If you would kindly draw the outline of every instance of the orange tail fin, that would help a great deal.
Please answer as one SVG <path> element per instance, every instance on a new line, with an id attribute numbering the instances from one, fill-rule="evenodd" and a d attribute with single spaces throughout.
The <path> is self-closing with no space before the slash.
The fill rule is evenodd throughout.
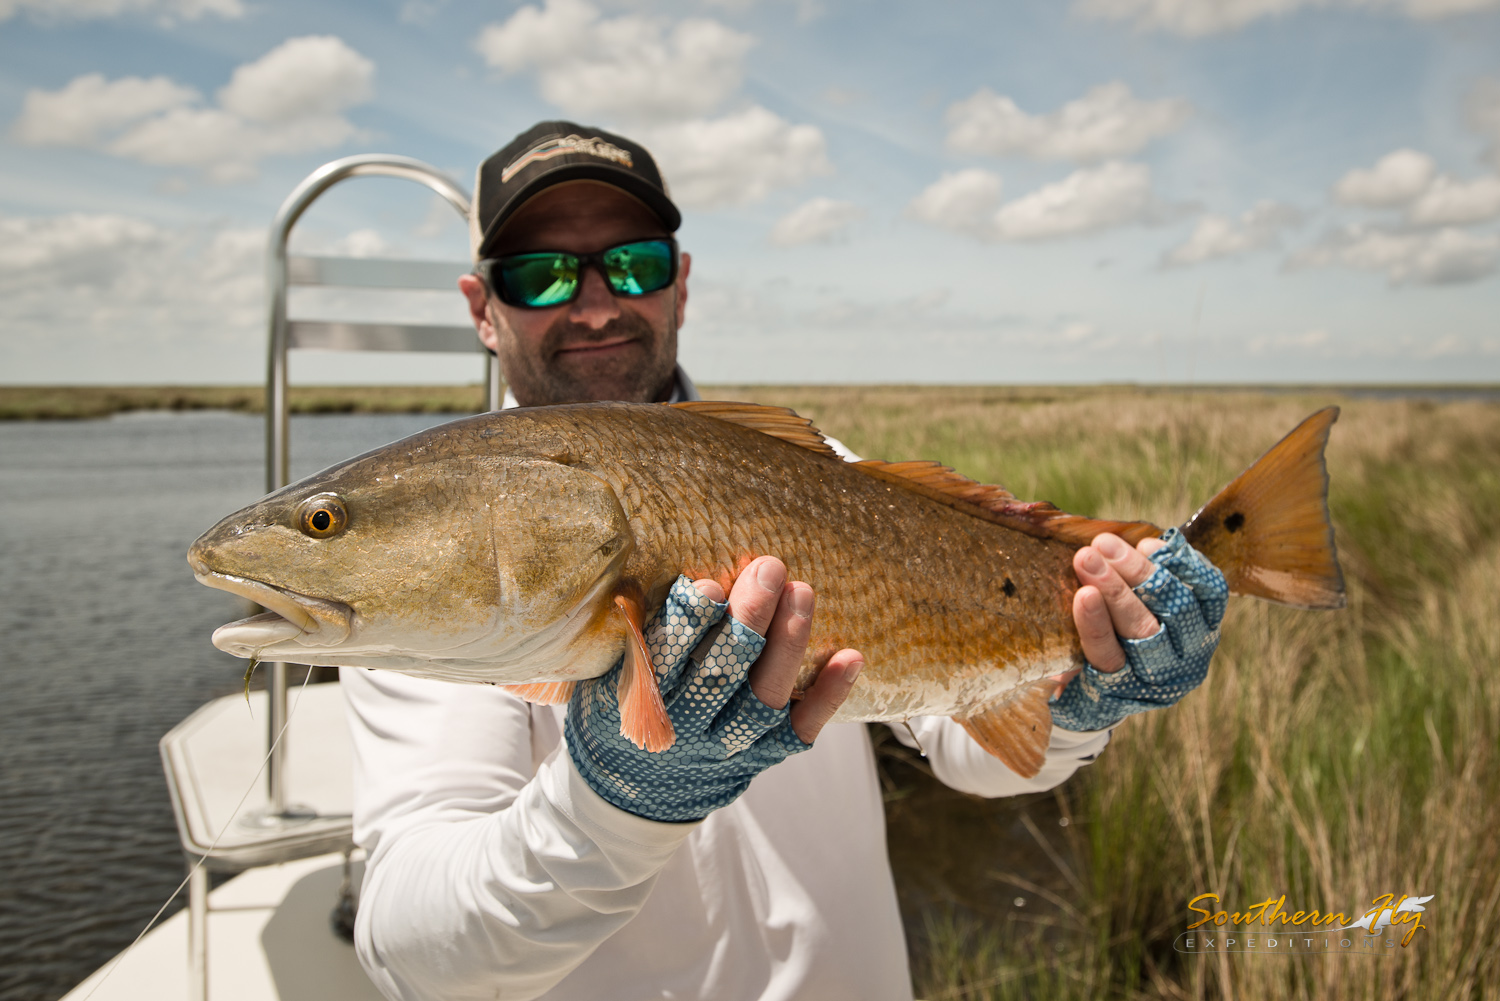
<path id="1" fill-rule="evenodd" d="M 1322 609 L 1341 608 L 1346 604 L 1343 576 L 1338 562 L 1327 504 L 1327 476 L 1324 453 L 1330 430 L 1340 411 L 1330 406 L 1310 416 L 1196 513 L 1181 529 L 1189 543 L 1210 559 L 1225 575 L 1232 593 L 1252 595 L 1291 606 Z"/>
<path id="2" fill-rule="evenodd" d="M 618 697 L 621 716 L 621 734 L 637 746 L 651 752 L 660 752 L 672 746 L 675 741 L 675 731 L 665 707 L 654 668 L 642 632 L 644 613 L 640 600 L 635 596 L 617 594 L 614 599 L 615 609 L 628 625 L 626 650 L 618 691 Z"/>

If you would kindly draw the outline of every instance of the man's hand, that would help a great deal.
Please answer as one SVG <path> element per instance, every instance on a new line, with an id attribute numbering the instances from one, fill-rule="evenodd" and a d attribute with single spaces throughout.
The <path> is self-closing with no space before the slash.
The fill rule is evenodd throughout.
<path id="1" fill-rule="evenodd" d="M 766 638 L 766 645 L 749 674 L 749 686 L 760 701 L 772 709 L 780 709 L 788 704 L 809 640 L 816 599 L 811 586 L 801 581 L 788 583 L 785 565 L 774 557 L 760 557 L 747 566 L 735 581 L 728 599 L 728 615 Z M 832 656 L 812 687 L 790 711 L 791 727 L 805 743 L 810 744 L 842 703 L 865 663 L 857 650 L 844 649 Z M 725 599 L 721 586 L 711 579 L 696 580 L 693 585 L 709 600 L 721 604 Z"/>
<path id="2" fill-rule="evenodd" d="M 618 666 L 603 677 L 580 683 L 569 705 L 565 733 L 569 754 L 580 775 L 602 798 L 631 813 L 661 821 L 695 821 L 736 799 L 760 771 L 808 747 L 845 698 L 864 662 L 856 650 L 841 650 L 830 659 L 812 688 L 790 710 L 787 705 L 808 643 L 815 601 L 812 589 L 803 582 L 787 583 L 785 565 L 767 556 L 750 563 L 734 582 L 726 607 L 721 587 L 712 581 L 676 581 L 660 613 L 647 624 L 644 634 L 676 735 L 675 744 L 656 754 L 638 748 L 619 734 Z"/>
<path id="3" fill-rule="evenodd" d="M 1081 585 L 1072 609 L 1088 666 L 1054 678 L 1060 683 L 1053 704 L 1054 723 L 1070 730 L 1099 730 L 1131 714 L 1173 704 L 1202 681 L 1219 637 L 1218 629 L 1229 595 L 1223 576 L 1207 560 L 1190 547 L 1176 529 L 1170 529 L 1159 539 L 1147 539 L 1134 549 L 1117 536 L 1105 532 L 1075 554 L 1074 568 Z"/>
<path id="4" fill-rule="evenodd" d="M 1132 589 L 1145 581 L 1157 567 L 1147 558 L 1166 544 L 1159 538 L 1144 539 L 1134 549 L 1115 534 L 1104 533 L 1074 555 L 1073 565 L 1081 586 L 1074 599 L 1073 612 L 1086 660 L 1102 673 L 1113 673 L 1125 665 L 1125 655 L 1118 638 L 1143 639 L 1155 634 L 1160 628 L 1159 622 Z"/>

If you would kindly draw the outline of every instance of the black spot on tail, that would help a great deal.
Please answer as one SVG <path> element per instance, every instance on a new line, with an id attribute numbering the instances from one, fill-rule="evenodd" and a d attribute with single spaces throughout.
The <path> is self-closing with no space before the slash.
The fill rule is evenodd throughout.
<path id="1" fill-rule="evenodd" d="M 1004 594 L 1008 597 L 1012 597 L 1016 594 L 1017 588 L 1013 581 L 1008 577 L 1004 579 L 1003 588 L 1002 587 Z"/>
<path id="2" fill-rule="evenodd" d="M 1245 517 L 1243 513 L 1236 511 L 1227 516 L 1224 520 L 1224 526 L 1228 532 L 1232 533 L 1236 532 L 1244 525 Z"/>

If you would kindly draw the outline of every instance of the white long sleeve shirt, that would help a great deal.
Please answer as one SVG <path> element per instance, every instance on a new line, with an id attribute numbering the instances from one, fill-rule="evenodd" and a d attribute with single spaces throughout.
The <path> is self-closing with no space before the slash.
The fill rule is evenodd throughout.
<path id="1" fill-rule="evenodd" d="M 905 942 L 887 855 L 882 800 L 868 733 L 864 724 L 830 724 L 811 747 L 758 775 L 741 798 L 698 823 L 663 823 L 635 816 L 608 804 L 588 787 L 562 747 L 563 707 L 534 707 L 497 688 L 419 680 L 384 671 L 341 670 L 353 738 L 355 838 L 368 854 L 356 928 L 356 949 L 371 979 L 390 999 L 717 999 L 911 1001 Z M 1037 777 L 1025 781 L 981 749 L 950 719 L 923 718 L 909 721 L 940 780 L 959 790 L 994 797 L 1051 789 L 1104 749 L 1109 734 L 1054 731 L 1046 762 Z M 679 370 L 680 397 L 697 398 L 691 384 Z"/>
<path id="2" fill-rule="evenodd" d="M 355 740 L 355 839 L 369 852 L 356 929 L 357 953 L 374 982 L 391 999 L 547 998 L 552 999 L 843 999 L 911 1001 L 906 949 L 886 851 L 882 798 L 865 725 L 830 724 L 811 748 L 758 775 L 742 798 L 695 824 L 660 823 L 620 811 L 590 790 L 561 746 L 562 707 L 534 707 L 499 689 L 414 679 L 387 672 L 341 671 Z M 982 750 L 950 719 L 924 718 L 910 721 L 939 779 L 960 790 L 991 797 L 1052 789 L 1103 749 L 1109 734 L 1056 731 L 1041 774 L 1022 780 Z"/>

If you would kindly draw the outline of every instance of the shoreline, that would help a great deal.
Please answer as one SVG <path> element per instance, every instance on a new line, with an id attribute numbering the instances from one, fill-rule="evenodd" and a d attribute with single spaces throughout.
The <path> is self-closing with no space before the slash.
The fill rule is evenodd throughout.
<path id="1" fill-rule="evenodd" d="M 809 391 L 850 400 L 868 400 L 871 395 L 932 393 L 997 401 L 1037 402 L 1092 395 L 1148 396 L 1153 395 L 1307 395 L 1342 398 L 1425 399 L 1436 403 L 1476 400 L 1500 403 L 1500 384 L 1243 384 L 1183 385 L 1108 384 L 987 386 L 943 385 L 703 385 L 705 398 L 742 399 L 781 403 Z M 263 386 L 14 385 L 0 387 L 0 421 L 97 419 L 134 411 L 176 411 L 217 410 L 254 414 L 264 412 Z M 291 414 L 475 413 L 483 409 L 483 386 L 477 384 L 424 386 L 290 386 L 287 394 Z"/>

